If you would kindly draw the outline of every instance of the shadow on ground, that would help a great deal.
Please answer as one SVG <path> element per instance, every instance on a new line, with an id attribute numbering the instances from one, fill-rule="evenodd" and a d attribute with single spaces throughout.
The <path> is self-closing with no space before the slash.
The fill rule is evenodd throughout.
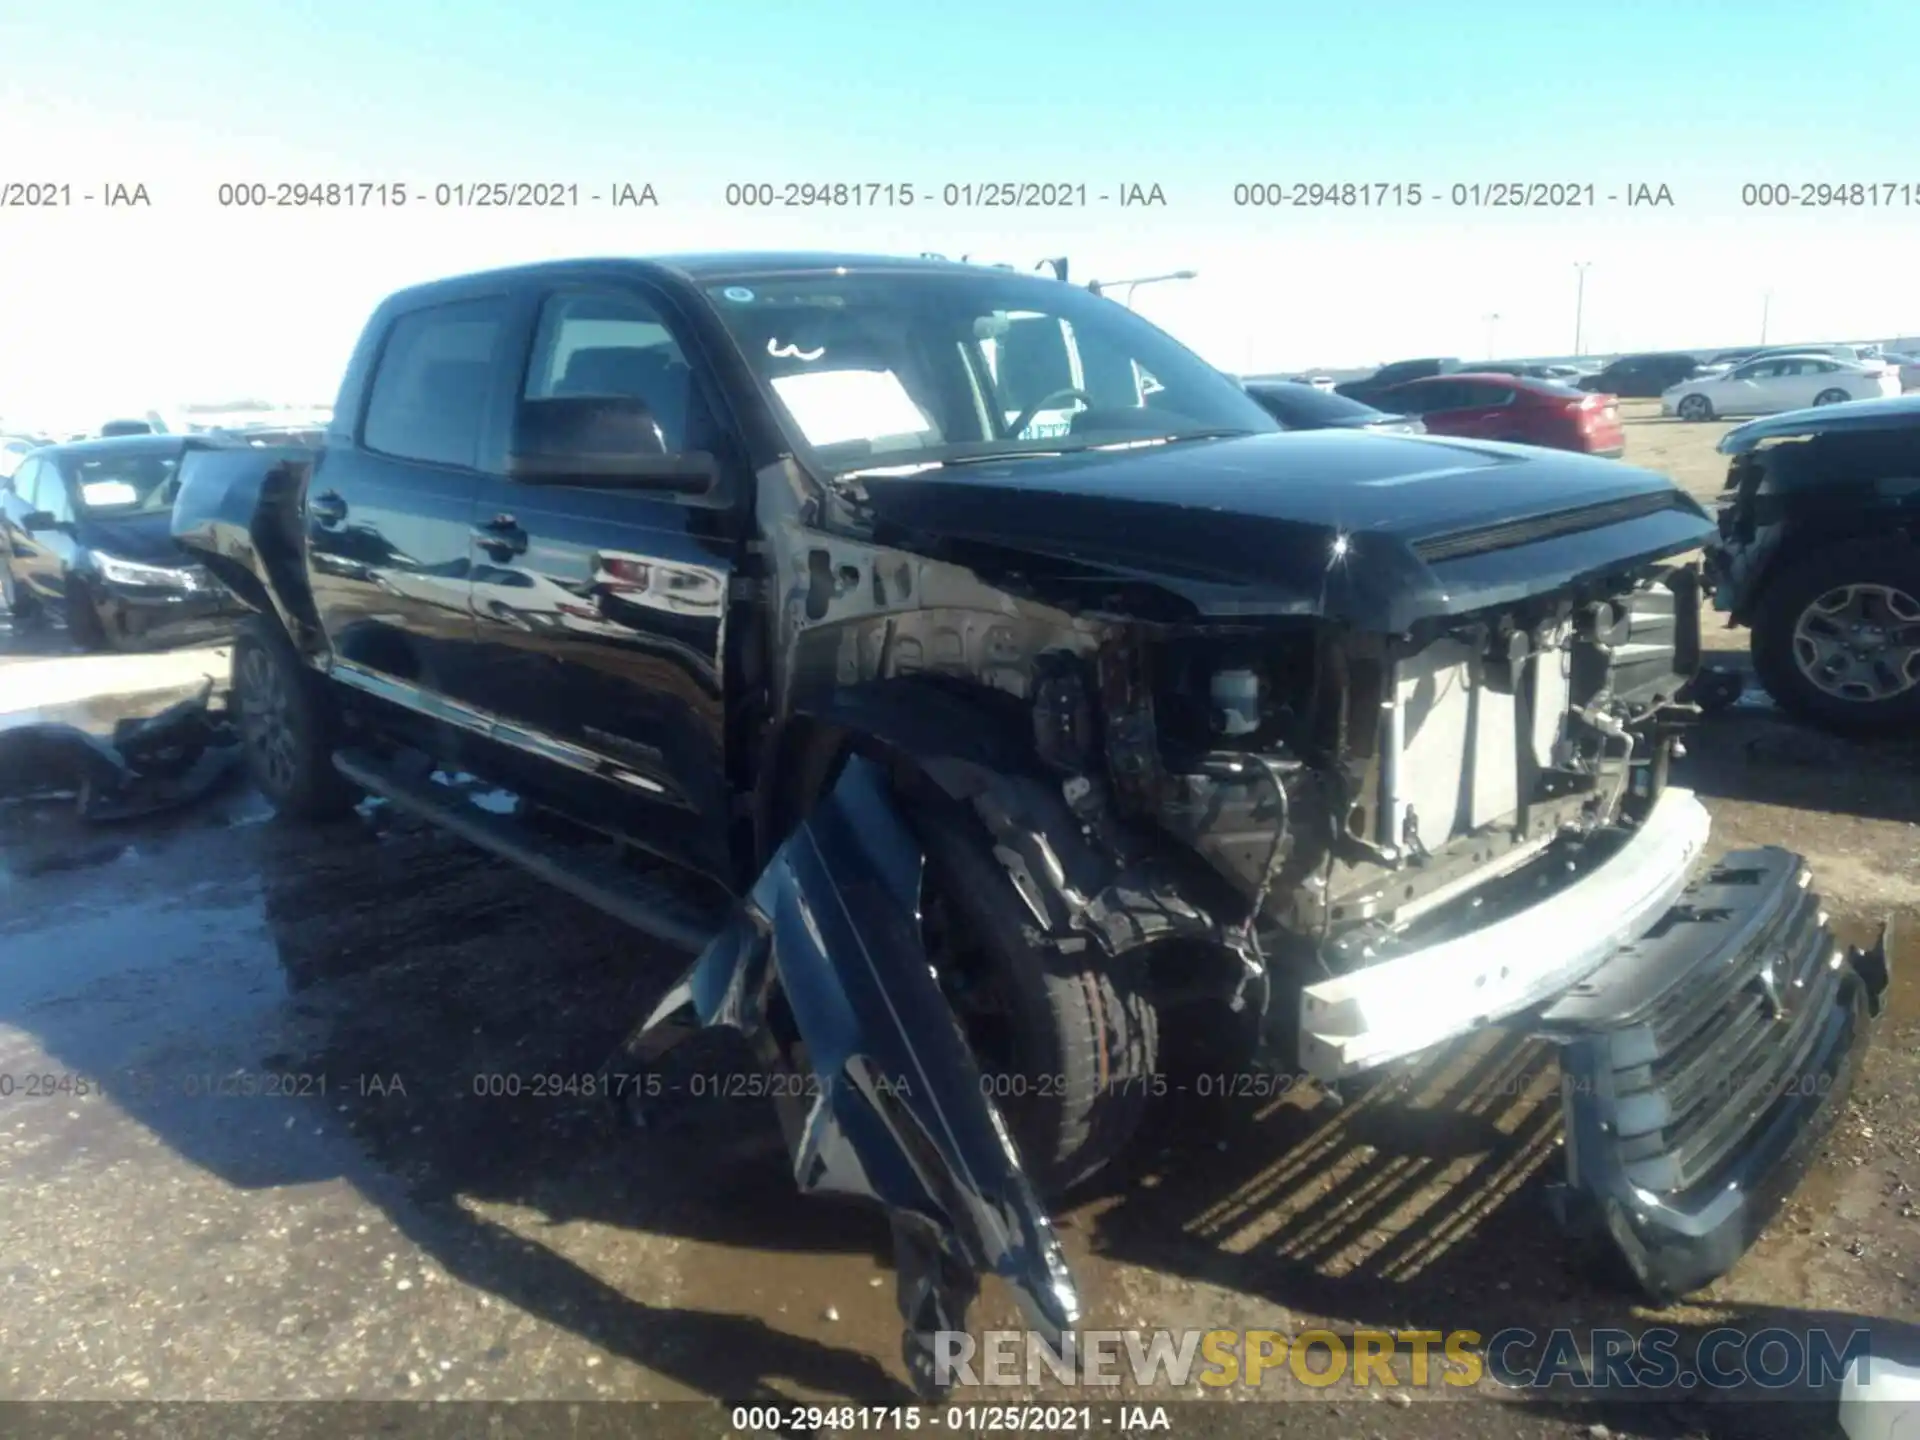
<path id="1" fill-rule="evenodd" d="M 57 806 L 0 813 L 0 885 L 17 897 L 64 880 L 0 924 L 0 1022 L 30 1033 L 62 1073 L 118 1077 L 117 1106 L 187 1161 L 244 1190 L 346 1179 L 451 1275 L 695 1391 L 729 1399 L 780 1398 L 767 1383 L 897 1405 L 912 1395 L 872 1356 L 898 1344 L 820 1344 L 758 1317 L 639 1302 L 619 1283 L 484 1213 L 492 1205 L 535 1213 L 539 1229 L 583 1221 L 732 1248 L 747 1286 L 784 1252 L 879 1253 L 887 1232 L 878 1217 L 852 1206 L 797 1202 L 779 1129 L 765 1103 L 710 1097 L 751 1062 L 719 1045 L 696 1052 L 669 1082 L 703 1089 L 672 1125 L 638 1134 L 615 1126 L 606 1101 L 581 1091 L 630 1025 L 677 976 L 681 962 L 526 876 L 441 834 L 358 819 L 315 833 L 260 819 L 257 796 L 244 795 L 170 825 L 82 829 Z M 211 1103 L 205 1087 L 239 1074 L 297 1076 L 330 1133 L 287 1119 L 288 1104 Z M 128 869 L 170 869 L 169 893 L 145 898 L 124 886 Z"/>

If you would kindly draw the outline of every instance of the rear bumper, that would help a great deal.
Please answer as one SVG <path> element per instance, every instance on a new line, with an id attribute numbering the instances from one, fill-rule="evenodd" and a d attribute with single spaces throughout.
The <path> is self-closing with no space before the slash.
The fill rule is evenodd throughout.
<path id="1" fill-rule="evenodd" d="M 1888 984 L 1886 936 L 1868 952 L 1840 945 L 1833 938 L 1801 857 L 1773 847 L 1732 853 L 1690 885 L 1661 922 L 1594 971 L 1540 1016 L 1540 1028 L 1559 1043 L 1568 1177 L 1555 1194 L 1565 1223 L 1576 1232 L 1609 1236 L 1649 1295 L 1663 1301 L 1697 1289 L 1730 1269 L 1802 1178 L 1842 1110 Z"/>

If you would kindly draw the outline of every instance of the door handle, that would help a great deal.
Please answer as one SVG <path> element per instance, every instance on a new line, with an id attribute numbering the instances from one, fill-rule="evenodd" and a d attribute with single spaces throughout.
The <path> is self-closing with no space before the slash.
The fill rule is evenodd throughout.
<path id="1" fill-rule="evenodd" d="M 497 558 L 525 553 L 528 547 L 528 535 L 518 524 L 513 516 L 502 514 L 473 528 L 472 535 L 481 547 Z"/>
<path id="2" fill-rule="evenodd" d="M 348 505 L 336 491 L 328 491 L 310 499 L 308 505 L 310 515 L 321 525 L 337 525 L 344 520 L 348 512 Z"/>

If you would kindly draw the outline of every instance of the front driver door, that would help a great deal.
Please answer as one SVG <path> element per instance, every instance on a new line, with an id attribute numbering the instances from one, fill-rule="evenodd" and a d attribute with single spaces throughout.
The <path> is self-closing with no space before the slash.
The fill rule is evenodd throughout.
<path id="1" fill-rule="evenodd" d="M 528 484 L 494 476 L 483 486 L 473 519 L 476 542 L 471 593 L 480 649 L 483 703 L 510 760 L 518 753 L 517 789 L 552 794 L 557 804 L 668 856 L 721 876 L 729 873 L 723 624 L 741 540 L 739 513 L 726 503 L 644 489 Z M 713 419 L 713 389 L 670 301 L 626 277 L 616 282 L 556 284 L 542 291 L 521 394 L 528 399 L 598 395 L 645 400 L 673 453 L 704 450 L 734 462 Z"/>

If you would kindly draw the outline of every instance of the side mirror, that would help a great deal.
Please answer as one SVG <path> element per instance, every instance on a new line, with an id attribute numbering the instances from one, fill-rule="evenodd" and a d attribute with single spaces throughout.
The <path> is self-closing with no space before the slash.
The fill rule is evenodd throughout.
<path id="1" fill-rule="evenodd" d="M 523 401 L 519 407 L 506 465 L 507 477 L 522 483 L 659 490 L 679 494 L 705 494 L 717 483 L 720 468 L 710 452 L 670 453 L 662 430 L 647 403 L 636 398 L 609 396 L 568 396 Z"/>

